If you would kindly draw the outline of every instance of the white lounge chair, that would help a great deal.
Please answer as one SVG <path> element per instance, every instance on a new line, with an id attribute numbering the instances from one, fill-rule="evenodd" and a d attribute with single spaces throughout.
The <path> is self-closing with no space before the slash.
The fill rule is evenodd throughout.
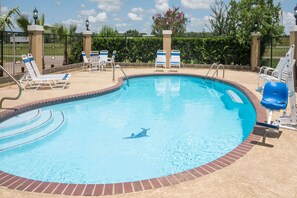
<path id="1" fill-rule="evenodd" d="M 108 63 L 111 64 L 112 69 L 115 65 L 115 61 L 116 51 L 115 49 L 112 53 L 112 57 L 107 59 L 107 65 Z"/>
<path id="2" fill-rule="evenodd" d="M 46 76 L 48 78 L 52 77 L 55 78 L 63 78 L 67 76 L 69 79 L 71 76 L 72 75 L 68 73 L 62 74 L 51 74 L 41 75 L 41 74 L 36 63 L 32 54 L 30 52 L 28 55 L 29 60 L 34 71 L 37 77 L 44 76 Z"/>
<path id="3" fill-rule="evenodd" d="M 68 81 L 70 77 L 70 75 L 66 74 L 60 75 L 62 76 L 46 75 L 41 75 L 37 76 L 29 59 L 27 55 L 21 55 L 22 59 L 27 69 L 27 73 L 20 79 L 20 83 L 24 89 L 24 90 L 28 90 L 25 88 L 31 88 L 35 90 L 36 90 L 42 86 L 48 86 L 52 88 L 50 89 L 63 89 L 68 85 Z"/>
<path id="4" fill-rule="evenodd" d="M 173 67 L 177 67 L 179 70 L 180 68 L 181 63 L 180 58 L 180 51 L 178 50 L 172 50 L 171 52 L 170 63 L 169 68 L 171 69 Z"/>
<path id="5" fill-rule="evenodd" d="M 162 67 L 166 69 L 166 51 L 164 50 L 159 50 L 158 49 L 156 58 L 155 63 L 155 69 L 157 72 L 157 67 Z"/>
<path id="6" fill-rule="evenodd" d="M 94 70 L 99 70 L 99 52 L 97 51 L 91 51 L 90 54 L 90 67 L 89 71 Z"/>
<path id="7" fill-rule="evenodd" d="M 82 52 L 83 62 L 82 71 L 86 70 L 84 69 L 89 69 L 91 64 L 89 63 L 91 63 L 89 58 L 87 58 L 86 54 L 83 50 Z"/>
<path id="8" fill-rule="evenodd" d="M 101 50 L 99 56 L 99 66 L 101 69 L 102 71 L 105 67 L 106 69 L 106 66 L 108 62 L 108 50 Z"/>

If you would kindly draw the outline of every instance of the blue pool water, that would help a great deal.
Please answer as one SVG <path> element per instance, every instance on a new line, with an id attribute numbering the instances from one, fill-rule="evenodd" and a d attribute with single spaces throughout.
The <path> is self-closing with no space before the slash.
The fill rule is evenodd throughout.
<path id="1" fill-rule="evenodd" d="M 222 83 L 209 81 L 194 77 L 178 76 L 153 76 L 130 79 L 130 87 L 123 87 L 118 91 L 98 97 L 51 106 L 39 109 L 40 114 L 44 113 L 44 117 L 33 119 L 45 120 L 52 115 L 55 120 L 43 125 L 29 133 L 49 130 L 45 128 L 64 118 L 64 123 L 56 131 L 37 141 L 0 152 L 0 170 L 16 175 L 37 180 L 56 182 L 89 184 L 94 183 L 113 183 L 139 180 L 163 176 L 179 172 L 199 166 L 216 159 L 232 150 L 246 138 L 252 130 L 256 119 L 256 113 L 250 101 L 239 91 L 233 87 Z M 18 141 L 26 137 L 26 133 L 19 135 L 0 139 L 0 146 L 14 140 Z M 130 138 L 132 133 L 136 135 L 141 132 L 142 128 L 149 129 L 144 137 Z M 29 121 L 27 125 L 32 125 L 33 121 Z M 3 129 L 0 134 L 7 132 Z M 22 124 L 18 127 L 27 127 Z"/>

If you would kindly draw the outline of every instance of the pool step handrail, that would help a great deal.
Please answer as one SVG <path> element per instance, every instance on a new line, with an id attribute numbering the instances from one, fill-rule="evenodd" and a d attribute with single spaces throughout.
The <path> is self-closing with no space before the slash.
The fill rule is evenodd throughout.
<path id="1" fill-rule="evenodd" d="M 218 71 L 221 67 L 223 70 L 222 78 L 224 78 L 225 74 L 225 68 L 223 64 L 219 64 L 219 66 L 217 63 L 213 63 L 211 67 L 209 69 L 206 75 L 206 78 L 210 78 L 209 75 L 212 70 L 215 69 L 215 70 L 212 76 L 211 75 L 211 79 L 213 79 L 216 73 L 217 78 L 218 76 Z"/>
<path id="2" fill-rule="evenodd" d="M 22 89 L 20 83 L 10 74 L 9 73 L 2 65 L 0 65 L 0 69 L 1 69 L 18 85 L 19 91 L 18 95 L 15 97 L 3 97 L 0 101 L 0 109 L 3 109 L 2 105 L 4 100 L 16 100 L 20 98 L 22 91 Z"/>
<path id="3" fill-rule="evenodd" d="M 121 70 L 125 77 L 127 81 L 127 85 L 129 86 L 129 80 L 126 74 L 120 65 L 115 65 L 113 68 L 113 81 L 115 81 L 115 69 L 118 68 Z"/>

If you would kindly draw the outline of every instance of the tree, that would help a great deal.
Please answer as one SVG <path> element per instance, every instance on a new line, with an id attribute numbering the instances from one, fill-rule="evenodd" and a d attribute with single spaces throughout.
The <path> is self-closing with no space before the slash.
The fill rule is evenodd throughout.
<path id="1" fill-rule="evenodd" d="M 152 17 L 153 21 L 152 30 L 152 34 L 157 35 L 162 35 L 162 30 L 170 30 L 172 31 L 172 35 L 179 36 L 183 35 L 186 31 L 186 25 L 189 21 L 188 20 L 185 16 L 183 12 L 178 9 L 180 8 L 174 7 L 171 9 L 169 8 L 165 13 L 161 14 L 157 14 Z"/>
<path id="2" fill-rule="evenodd" d="M 20 11 L 19 11 L 18 7 L 16 7 L 14 8 L 10 10 L 9 10 L 7 14 L 3 15 L 0 16 L 0 29 L 1 31 L 5 31 L 7 26 L 8 27 L 11 31 L 13 27 L 14 29 L 13 20 L 13 15 L 18 14 L 16 15 L 20 15 Z M 1 9 L 1 4 L 0 6 L 0 11 Z"/>
<path id="3" fill-rule="evenodd" d="M 105 25 L 103 26 L 102 27 L 102 28 L 99 34 L 101 36 L 110 37 L 117 36 L 119 35 L 118 31 L 111 27 L 106 25 Z"/>
<path id="4" fill-rule="evenodd" d="M 135 30 L 137 29 L 131 30 L 131 29 L 127 31 L 123 34 L 127 37 L 139 37 L 140 35 L 139 31 Z"/>
<path id="5" fill-rule="evenodd" d="M 211 26 L 207 28 L 215 35 L 219 35 L 219 36 L 227 34 L 229 30 L 228 29 L 228 22 L 229 22 L 228 18 L 228 14 L 229 6 L 222 0 L 216 0 L 213 5 L 210 6 L 213 15 L 211 15 L 209 21 L 210 25 Z"/>
<path id="6" fill-rule="evenodd" d="M 228 35 L 243 44 L 249 45 L 251 32 L 256 31 L 261 33 L 261 43 L 264 49 L 270 41 L 272 37 L 284 34 L 284 27 L 279 23 L 280 21 L 279 13 L 281 9 L 279 2 L 276 6 L 273 4 L 273 0 L 259 0 L 256 5 L 253 0 L 244 0 L 240 1 L 232 0 L 230 2 L 230 8 L 228 12 Z"/>

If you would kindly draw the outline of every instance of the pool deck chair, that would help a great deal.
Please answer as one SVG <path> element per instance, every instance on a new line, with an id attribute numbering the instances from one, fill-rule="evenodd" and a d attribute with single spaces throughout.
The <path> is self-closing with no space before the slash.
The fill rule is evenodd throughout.
<path id="1" fill-rule="evenodd" d="M 34 70 L 27 55 L 21 55 L 22 59 L 27 69 L 27 73 L 20 79 L 20 83 L 25 91 L 28 89 L 38 90 L 41 87 L 49 87 L 52 89 L 63 89 L 68 85 L 68 81 L 70 77 L 68 74 L 64 74 L 60 76 L 57 73 L 57 76 L 53 75 L 37 75 Z"/>
<path id="2" fill-rule="evenodd" d="M 172 50 L 171 53 L 170 62 L 170 66 L 169 64 L 170 71 L 173 67 L 177 67 L 175 68 L 180 69 L 181 64 L 180 61 L 180 51 L 178 50 Z"/>
<path id="3" fill-rule="evenodd" d="M 90 66 L 89 71 L 95 70 L 99 70 L 99 52 L 97 51 L 91 51 L 90 54 Z"/>
<path id="4" fill-rule="evenodd" d="M 158 49 L 157 54 L 155 62 L 155 69 L 157 72 L 157 67 L 161 67 L 165 69 L 166 69 L 166 51 L 164 50 L 159 50 Z"/>
<path id="5" fill-rule="evenodd" d="M 28 58 L 35 73 L 37 77 L 42 76 L 46 76 L 48 78 L 52 77 L 53 78 L 63 78 L 65 77 L 70 78 L 71 76 L 72 75 L 68 73 L 62 74 L 51 74 L 41 75 L 41 74 L 36 63 L 34 58 L 32 54 L 30 52 L 28 55 Z"/>
<path id="6" fill-rule="evenodd" d="M 265 86 L 264 87 L 263 98 L 262 96 L 261 104 L 262 106 L 269 110 L 269 116 L 268 114 L 267 124 L 271 124 L 272 116 L 272 115 L 274 111 L 284 110 L 287 108 L 288 100 L 288 88 L 286 84 L 282 82 L 266 82 Z"/>
<path id="7" fill-rule="evenodd" d="M 99 66 L 101 69 L 102 70 L 106 69 L 106 66 L 108 62 L 108 50 L 101 50 L 99 56 Z"/>
<path id="8" fill-rule="evenodd" d="M 87 70 L 89 70 L 91 64 L 89 63 L 91 63 L 89 58 L 87 58 L 86 54 L 83 50 L 82 52 L 83 62 L 82 71 Z"/>
<path id="9" fill-rule="evenodd" d="M 116 51 L 115 49 L 112 53 L 112 57 L 108 58 L 107 60 L 107 64 L 110 64 L 112 68 L 115 66 L 115 61 Z"/>

